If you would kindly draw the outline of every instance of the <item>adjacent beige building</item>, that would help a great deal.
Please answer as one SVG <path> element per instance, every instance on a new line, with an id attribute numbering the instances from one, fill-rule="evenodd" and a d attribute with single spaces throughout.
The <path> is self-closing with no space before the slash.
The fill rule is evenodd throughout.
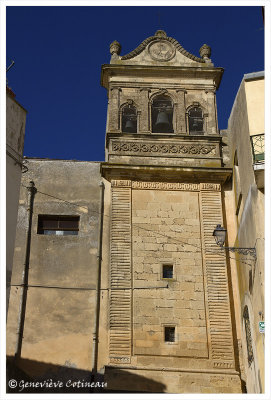
<path id="1" fill-rule="evenodd" d="M 102 85 L 106 88 L 109 99 L 106 130 L 106 161 L 101 163 L 30 159 L 21 190 L 8 325 L 8 357 L 11 368 L 10 376 L 15 373 L 14 365 L 33 379 L 53 378 L 94 380 L 103 379 L 109 392 L 212 393 L 241 393 L 245 391 L 248 372 L 244 360 L 245 335 L 241 323 L 242 290 L 238 284 L 243 279 L 228 252 L 216 245 L 212 232 L 217 224 L 228 226 L 230 240 L 237 235 L 232 184 L 232 147 L 226 134 L 220 135 L 217 118 L 216 95 L 224 70 L 214 66 L 210 58 L 210 46 L 202 45 L 199 58 L 189 53 L 175 40 L 160 29 L 129 54 L 120 56 L 120 43 L 115 41 L 110 45 L 111 63 L 102 66 Z M 261 388 L 255 386 L 254 391 L 259 392 Z"/>
<path id="2" fill-rule="evenodd" d="M 264 101 L 264 72 L 257 72 L 244 75 L 236 97 L 228 123 L 227 133 L 229 137 L 231 162 L 233 168 L 232 207 L 231 232 L 229 238 L 230 242 L 239 247 L 256 247 L 256 260 L 252 257 L 239 256 L 235 266 L 238 282 L 240 318 L 241 340 L 243 350 L 244 370 L 244 378 L 249 393 L 257 393 L 264 392 L 264 333 L 260 333 L 259 323 L 263 322 L 265 313 L 264 298 L 264 185 L 265 152 Z"/>

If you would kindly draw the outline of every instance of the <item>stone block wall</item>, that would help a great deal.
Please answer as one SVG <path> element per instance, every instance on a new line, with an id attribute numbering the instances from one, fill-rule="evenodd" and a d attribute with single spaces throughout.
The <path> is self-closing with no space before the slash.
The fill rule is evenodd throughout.
<path id="1" fill-rule="evenodd" d="M 192 192 L 147 190 L 133 191 L 132 223 L 133 229 L 133 272 L 134 294 L 133 298 L 134 332 L 134 354 L 169 356 L 187 356 L 208 357 L 205 305 L 204 306 L 203 273 L 200 234 L 199 199 L 199 193 Z M 164 330 L 166 326 L 175 326 L 176 342 L 164 342 Z M 168 279 L 163 278 L 163 265 L 173 265 L 173 279 Z"/>

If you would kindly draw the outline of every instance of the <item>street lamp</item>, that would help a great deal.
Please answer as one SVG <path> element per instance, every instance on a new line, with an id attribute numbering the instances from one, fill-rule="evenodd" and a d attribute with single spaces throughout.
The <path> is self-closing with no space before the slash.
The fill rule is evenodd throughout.
<path id="1" fill-rule="evenodd" d="M 232 252 L 236 252 L 240 254 L 247 255 L 251 255 L 255 260 L 256 258 L 256 249 L 255 247 L 251 248 L 229 247 L 224 246 L 226 235 L 227 229 L 223 228 L 219 223 L 214 230 L 213 233 L 214 238 L 215 236 L 216 244 L 218 245 L 222 248 L 226 249 Z"/>

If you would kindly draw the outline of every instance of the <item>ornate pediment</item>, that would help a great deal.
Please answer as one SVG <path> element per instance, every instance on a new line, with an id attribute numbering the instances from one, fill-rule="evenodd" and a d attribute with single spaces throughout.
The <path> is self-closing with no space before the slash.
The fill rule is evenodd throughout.
<path id="1" fill-rule="evenodd" d="M 158 30 L 153 37 L 152 35 L 146 39 L 135 49 L 127 54 L 122 56 L 120 54 L 121 46 L 116 40 L 110 45 L 111 59 L 111 64 L 128 64 L 155 65 L 159 64 L 166 65 L 168 64 L 173 65 L 187 65 L 191 64 L 193 65 L 198 64 L 198 66 L 213 66 L 209 57 L 211 53 L 210 47 L 205 44 L 201 47 L 200 52 L 201 58 L 194 55 L 185 50 L 178 41 L 171 37 L 167 36 L 166 32 L 162 30 Z"/>

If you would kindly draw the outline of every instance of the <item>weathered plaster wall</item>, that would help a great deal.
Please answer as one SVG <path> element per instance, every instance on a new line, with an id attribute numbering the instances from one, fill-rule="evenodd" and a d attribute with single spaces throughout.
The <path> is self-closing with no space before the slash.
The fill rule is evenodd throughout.
<path id="1" fill-rule="evenodd" d="M 234 212 L 227 222 L 232 221 L 229 246 L 256 247 L 257 260 L 250 256 L 236 256 L 237 264 L 238 290 L 240 298 L 240 322 L 244 368 L 244 375 L 249 393 L 259 393 L 264 391 L 264 335 L 259 332 L 258 323 L 264 319 L 264 189 L 257 187 L 256 175 L 258 170 L 254 170 L 250 135 L 264 133 L 264 73 L 245 74 L 236 97 L 228 124 L 228 131 L 230 147 L 231 163 L 234 164 L 232 194 L 234 201 Z M 252 346 L 254 358 L 252 363 L 248 364 L 247 347 L 247 341 L 243 317 L 244 307 L 248 306 L 250 321 Z M 238 209 L 238 200 L 242 199 Z M 264 173 L 264 163 L 262 166 L 262 173 Z"/>
<path id="2" fill-rule="evenodd" d="M 21 176 L 22 171 L 20 163 L 22 162 L 24 140 L 26 120 L 26 111 L 15 99 L 9 89 L 7 89 L 6 104 L 6 148 L 7 152 L 6 163 L 6 281 L 7 285 L 6 290 L 6 307 L 8 310 L 10 287 L 10 282 L 11 278 L 14 249 L 15 237 L 20 188 Z"/>
<path id="3" fill-rule="evenodd" d="M 247 106 L 249 129 L 249 134 L 251 135 L 263 133 L 265 132 L 265 107 L 264 96 L 265 82 L 263 78 L 255 80 L 250 80 L 245 82 L 245 89 L 247 102 Z"/>
<path id="4" fill-rule="evenodd" d="M 28 159 L 28 172 L 24 175 L 22 184 L 26 185 L 33 179 L 38 191 L 35 196 L 34 203 L 29 270 L 29 287 L 27 291 L 27 299 L 20 366 L 27 374 L 46 376 L 52 366 L 63 367 L 70 367 L 74 370 L 79 369 L 89 373 L 92 367 L 92 358 L 95 312 L 95 302 L 97 279 L 97 265 L 98 227 L 100 207 L 99 195 L 100 163 Z M 20 286 L 24 269 L 27 226 L 27 189 L 22 186 L 21 191 L 12 282 L 11 301 L 8 317 L 7 338 L 7 356 L 14 356 L 16 351 L 19 305 L 22 292 Z M 76 215 L 80 217 L 78 236 L 65 236 L 37 234 L 38 214 L 65 215 Z M 39 369 L 33 368 L 28 360 L 35 361 L 44 366 Z"/>

